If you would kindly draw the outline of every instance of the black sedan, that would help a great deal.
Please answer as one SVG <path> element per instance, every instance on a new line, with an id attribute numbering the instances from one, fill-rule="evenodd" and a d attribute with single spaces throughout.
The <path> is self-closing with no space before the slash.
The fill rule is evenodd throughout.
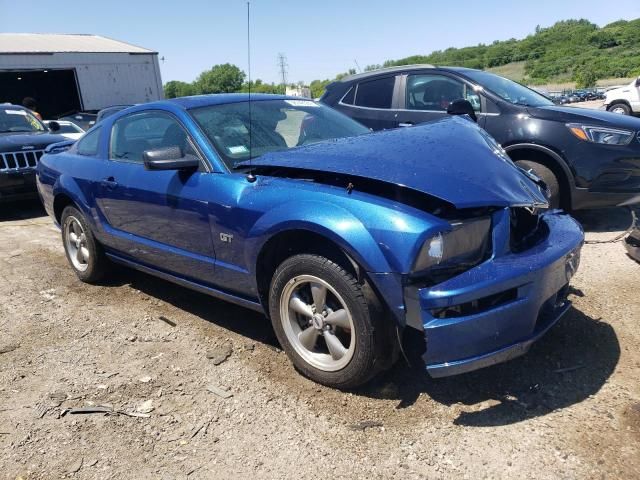
<path id="1" fill-rule="evenodd" d="M 549 187 L 552 206 L 575 210 L 580 209 L 634 204 L 640 202 L 640 119 L 597 110 L 556 106 L 550 99 L 520 84 L 488 72 L 458 67 L 435 67 L 427 65 L 415 65 L 389 68 L 350 76 L 329 85 L 320 101 L 346 114 L 375 130 L 410 126 L 444 117 L 451 102 L 460 99 L 468 99 L 477 115 L 478 123 L 496 139 L 515 162 L 527 170 L 533 170 Z"/>

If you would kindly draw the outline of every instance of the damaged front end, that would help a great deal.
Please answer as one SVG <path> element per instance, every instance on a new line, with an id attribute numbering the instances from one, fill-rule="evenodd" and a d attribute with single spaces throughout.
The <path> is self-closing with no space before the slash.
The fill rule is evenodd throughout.
<path id="1" fill-rule="evenodd" d="M 568 215 L 558 211 L 539 212 L 529 207 L 510 207 L 494 211 L 490 219 L 490 242 L 473 240 L 478 245 L 467 250 L 474 253 L 475 263 L 446 277 L 437 278 L 427 273 L 409 275 L 405 291 L 405 302 L 408 325 L 425 332 L 426 351 L 423 357 L 430 376 L 441 377 L 463 373 L 505 361 L 525 353 L 533 342 L 543 335 L 571 306 L 566 297 L 569 282 L 578 267 L 583 236 L 581 227 Z"/>

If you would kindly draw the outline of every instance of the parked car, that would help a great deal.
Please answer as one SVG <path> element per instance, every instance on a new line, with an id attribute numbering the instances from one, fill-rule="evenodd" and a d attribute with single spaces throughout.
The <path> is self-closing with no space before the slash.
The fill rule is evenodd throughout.
<path id="1" fill-rule="evenodd" d="M 69 115 L 61 116 L 57 121 L 68 121 L 73 123 L 77 125 L 85 131 L 91 128 L 96 123 L 96 119 L 97 115 L 94 113 L 83 112 L 79 112 Z"/>
<path id="2" fill-rule="evenodd" d="M 640 77 L 639 77 L 626 86 L 606 91 L 605 104 L 605 108 L 611 112 L 625 115 L 640 114 Z"/>
<path id="3" fill-rule="evenodd" d="M 560 95 L 553 98 L 553 103 L 559 105 L 564 105 L 570 103 L 568 97 L 565 95 Z"/>
<path id="4" fill-rule="evenodd" d="M 35 168 L 46 147 L 51 144 L 65 140 L 62 136 L 50 133 L 60 127 L 53 122 L 49 129 L 27 109 L 20 106 L 8 104 L 0 104 L 0 203 L 37 197 L 35 178 Z"/>
<path id="5" fill-rule="evenodd" d="M 502 145 L 516 164 L 528 170 L 533 170 L 550 188 L 552 206 L 573 210 L 621 205 L 640 201 L 640 142 L 637 137 L 640 126 L 640 120 L 591 109 L 580 109 L 555 106 L 552 101 L 532 90 L 512 81 L 488 72 L 458 67 L 403 66 L 350 76 L 329 85 L 320 101 L 376 130 L 410 126 L 442 118 L 452 101 L 463 98 L 473 102 L 478 116 L 478 123 Z"/>
<path id="6" fill-rule="evenodd" d="M 51 122 L 55 122 L 60 126 L 56 132 L 56 133 L 61 135 L 68 139 L 73 140 L 77 140 L 83 135 L 85 131 L 73 122 L 60 120 L 56 121 L 50 120 L 45 120 L 44 123 L 49 129 Z"/>
<path id="7" fill-rule="evenodd" d="M 457 374 L 520 356 L 568 310 L 567 285 L 578 265 L 583 234 L 579 225 L 566 213 L 548 210 L 541 180 L 514 166 L 491 137 L 470 120 L 451 116 L 421 127 L 375 133 L 334 110 L 310 100 L 280 96 L 233 94 L 182 98 L 131 107 L 102 121 L 68 149 L 53 145 L 38 166 L 38 187 L 47 211 L 62 230 L 62 241 L 71 267 L 84 282 L 96 282 L 107 273 L 110 260 L 267 314 L 282 346 L 299 371 L 318 382 L 343 389 L 358 386 L 392 364 L 398 353 L 398 337 L 406 325 L 422 331 L 426 340 L 425 367 L 435 377 Z"/>
<path id="8" fill-rule="evenodd" d="M 113 106 L 107 107 L 99 111 L 96 119 L 96 123 L 98 123 L 112 115 L 133 105 L 115 105 Z"/>

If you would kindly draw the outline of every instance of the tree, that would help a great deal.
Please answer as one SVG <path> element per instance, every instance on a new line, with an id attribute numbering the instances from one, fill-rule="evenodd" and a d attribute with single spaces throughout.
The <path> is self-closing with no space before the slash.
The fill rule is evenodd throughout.
<path id="1" fill-rule="evenodd" d="M 598 78 L 597 74 L 589 66 L 583 65 L 577 69 L 574 73 L 574 79 L 576 82 L 576 88 L 587 88 L 594 87 Z"/>
<path id="2" fill-rule="evenodd" d="M 194 82 L 196 91 L 200 94 L 223 93 L 230 93 L 239 91 L 242 87 L 243 82 L 245 78 L 245 73 L 236 66 L 228 63 L 213 66 L 210 70 L 202 72 Z"/>
<path id="3" fill-rule="evenodd" d="M 196 93 L 193 84 L 180 81 L 169 81 L 164 86 L 164 92 L 165 98 L 173 98 L 192 95 Z"/>

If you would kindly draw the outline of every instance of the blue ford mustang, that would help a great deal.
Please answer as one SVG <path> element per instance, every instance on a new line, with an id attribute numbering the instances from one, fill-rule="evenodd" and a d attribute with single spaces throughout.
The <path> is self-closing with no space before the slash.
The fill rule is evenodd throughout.
<path id="1" fill-rule="evenodd" d="M 467 119 L 455 116 L 413 128 L 373 133 L 339 113 L 312 101 L 281 96 L 232 94 L 181 98 L 128 108 L 103 121 L 72 146 L 51 146 L 38 165 L 38 188 L 46 209 L 60 227 L 68 261 L 81 281 L 96 282 L 107 272 L 110 262 L 117 262 L 261 312 L 270 318 L 280 343 L 299 371 L 316 381 L 339 388 L 351 388 L 363 383 L 397 359 L 401 329 L 409 326 L 424 332 L 426 347 L 423 357 L 428 371 L 434 377 L 463 373 L 521 355 L 568 310 L 567 286 L 578 265 L 583 233 L 578 224 L 565 213 L 547 210 L 543 183 L 514 165 L 491 137 Z"/>

